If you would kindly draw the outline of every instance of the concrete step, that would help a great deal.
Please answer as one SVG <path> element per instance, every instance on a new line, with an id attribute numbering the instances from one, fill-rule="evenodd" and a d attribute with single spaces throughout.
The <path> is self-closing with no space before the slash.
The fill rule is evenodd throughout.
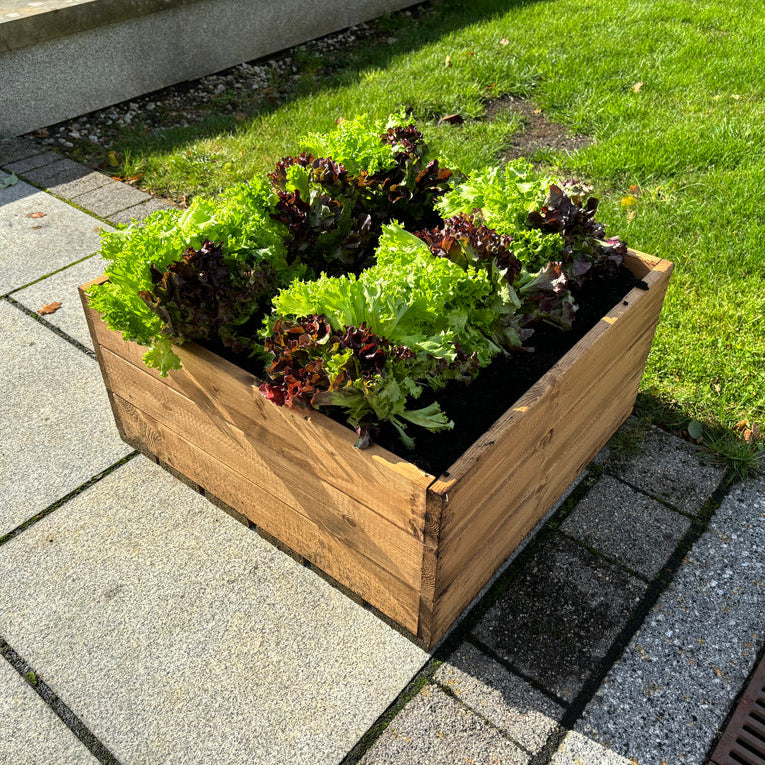
<path id="1" fill-rule="evenodd" d="M 412 4 L 412 0 L 287 0 L 277 3 L 267 0 L 35 0 L 0 0 L 0 138 L 12 137 L 186 80 L 195 79 L 336 31 Z"/>

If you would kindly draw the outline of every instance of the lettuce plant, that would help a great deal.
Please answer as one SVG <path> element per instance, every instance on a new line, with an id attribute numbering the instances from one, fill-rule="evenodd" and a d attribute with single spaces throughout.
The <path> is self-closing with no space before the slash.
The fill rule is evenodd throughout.
<path id="1" fill-rule="evenodd" d="M 597 204 L 585 187 L 545 177 L 521 160 L 467 176 L 443 167 L 429 154 L 422 131 L 404 119 L 381 122 L 357 117 L 327 136 L 309 136 L 300 154 L 281 159 L 268 177 L 235 186 L 218 199 L 196 199 L 187 210 L 154 213 L 144 224 L 104 235 L 102 249 L 108 281 L 90 291 L 91 302 L 112 329 L 148 348 L 143 360 L 164 375 L 181 364 L 171 345 L 192 341 L 261 359 L 266 369 L 261 394 L 280 406 L 342 409 L 364 447 L 384 422 L 396 429 L 406 445 L 411 446 L 410 424 L 438 432 L 453 426 L 433 396 L 450 381 L 470 382 L 500 354 L 521 361 L 535 326 L 544 323 L 570 330 L 577 310 L 576 298 L 587 281 L 617 274 L 627 247 L 617 238 L 606 239 L 604 226 L 594 220 Z M 416 402 L 427 389 L 431 403 L 418 407 Z"/>

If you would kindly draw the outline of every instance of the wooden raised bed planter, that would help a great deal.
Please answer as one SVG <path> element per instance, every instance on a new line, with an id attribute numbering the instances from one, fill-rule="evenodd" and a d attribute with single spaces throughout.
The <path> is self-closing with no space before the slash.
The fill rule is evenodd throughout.
<path id="1" fill-rule="evenodd" d="M 376 445 L 362 452 L 354 449 L 355 433 L 320 413 L 291 411 L 268 402 L 258 391 L 261 380 L 192 342 L 175 348 L 184 368 L 163 379 L 141 362 L 145 348 L 123 341 L 120 333 L 110 331 L 88 303 L 85 285 L 79 289 L 119 433 L 127 443 L 169 465 L 363 598 L 429 646 L 434 645 L 632 411 L 672 269 L 672 263 L 631 251 L 626 264 L 649 288 L 634 289 L 526 393 L 438 478 Z"/>

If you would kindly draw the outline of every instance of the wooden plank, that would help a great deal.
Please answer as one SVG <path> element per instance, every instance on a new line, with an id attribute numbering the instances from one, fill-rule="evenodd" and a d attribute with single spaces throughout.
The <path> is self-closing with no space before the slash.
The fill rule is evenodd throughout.
<path id="1" fill-rule="evenodd" d="M 211 416 L 179 392 L 105 348 L 102 352 L 103 368 L 110 379 L 119 380 L 119 395 L 145 413 L 289 506 L 343 543 L 367 556 L 410 586 L 420 587 L 423 545 L 409 530 L 397 527 L 375 512 L 322 480 L 311 463 L 288 461 L 284 456 L 228 422 Z M 196 472 L 188 476 L 198 483 L 202 481 Z"/>
<path id="2" fill-rule="evenodd" d="M 438 640 L 487 583 L 502 564 L 534 528 L 559 498 L 559 492 L 552 492 L 544 480 L 549 476 L 548 472 L 529 485 L 523 494 L 514 499 L 518 504 L 508 513 L 507 498 L 498 493 L 493 496 L 493 507 L 484 506 L 487 515 L 494 511 L 494 525 L 482 530 L 487 536 L 480 540 L 478 536 L 465 538 L 463 546 L 453 550 L 444 549 L 438 561 L 448 561 L 452 554 L 460 559 L 443 569 L 439 568 L 439 584 L 440 588 L 433 611 L 431 633 L 433 640 Z M 623 401 L 615 400 L 604 414 L 610 422 L 623 422 L 629 415 L 632 407 L 625 407 Z M 602 439 L 604 444 L 612 432 L 604 428 Z"/>
<path id="3" fill-rule="evenodd" d="M 642 276 L 649 285 L 649 291 L 633 290 L 605 319 L 504 415 L 451 469 L 432 485 L 429 493 L 441 496 L 445 503 L 441 519 L 436 590 L 431 637 L 436 641 L 473 598 L 522 539 L 531 530 L 631 411 L 655 328 L 672 264 L 651 259 L 658 268 Z"/>
<path id="4" fill-rule="evenodd" d="M 340 543 L 333 534 L 326 531 L 256 485 L 120 397 L 115 395 L 115 404 L 125 425 L 129 440 L 146 444 L 160 459 L 185 475 L 196 472 L 204 476 L 203 487 L 253 521 L 328 574 L 361 595 L 366 600 L 410 631 L 416 633 L 419 602 L 419 593 L 364 556 Z"/>
<path id="5" fill-rule="evenodd" d="M 168 378 L 161 378 L 156 371 L 146 369 L 142 359 L 145 349 L 133 343 L 126 343 L 119 333 L 110 331 L 97 313 L 88 307 L 86 311 L 95 345 L 108 349 L 146 371 L 156 379 L 182 393 L 213 419 L 223 420 L 256 438 L 262 446 L 281 453 L 284 462 L 295 464 L 310 462 L 315 472 L 340 491 L 370 507 L 395 525 L 408 531 L 422 541 L 427 489 L 434 477 L 377 445 L 361 452 L 353 447 L 356 435 L 349 429 L 316 411 L 294 412 L 268 402 L 258 391 L 260 381 L 254 376 L 193 343 L 173 347 L 180 357 L 184 369 L 170 372 Z"/>

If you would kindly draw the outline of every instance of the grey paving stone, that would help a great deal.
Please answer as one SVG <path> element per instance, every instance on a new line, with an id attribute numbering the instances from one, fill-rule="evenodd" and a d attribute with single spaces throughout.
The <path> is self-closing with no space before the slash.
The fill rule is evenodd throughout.
<path id="1" fill-rule="evenodd" d="M 94 171 L 89 171 L 85 174 L 70 181 L 58 181 L 54 183 L 49 187 L 49 191 L 59 197 L 76 202 L 77 197 L 87 192 L 92 191 L 115 182 L 113 179 L 102 173 Z"/>
<path id="2" fill-rule="evenodd" d="M 588 738 L 575 731 L 571 731 L 565 737 L 551 759 L 550 765 L 635 765 L 636 760 L 628 760 L 615 752 Z M 648 763 L 640 759 L 640 763 Z"/>
<path id="3" fill-rule="evenodd" d="M 724 473 L 723 469 L 702 463 L 693 445 L 656 428 L 652 428 L 645 437 L 642 455 L 609 462 L 609 472 L 683 511 L 694 515 L 698 513 L 720 483 Z"/>
<path id="4" fill-rule="evenodd" d="M 604 474 L 574 509 L 561 526 L 561 531 L 604 554 L 650 580 L 657 575 L 690 527 L 690 520 L 618 480 Z"/>
<path id="5" fill-rule="evenodd" d="M 0 250 L 0 295 L 5 294 L 96 252 L 100 247 L 99 228 L 104 225 L 90 216 L 58 199 L 19 180 L 15 185 L 0 189 L 0 237 L 5 244 Z M 28 217 L 37 213 L 44 213 L 43 217 Z"/>
<path id="6" fill-rule="evenodd" d="M 60 157 L 55 161 L 50 163 L 29 171 L 25 173 L 24 178 L 29 182 L 46 189 L 57 184 L 61 184 L 80 179 L 92 172 L 87 168 L 82 165 L 67 158 Z"/>
<path id="7" fill-rule="evenodd" d="M 0 618 L 4 635 L 120 762 L 145 764 L 308 765 L 338 763 L 427 660 L 428 655 L 368 611 L 353 603 L 309 570 L 291 560 L 148 460 L 138 456 L 0 548 Z"/>
<path id="8" fill-rule="evenodd" d="M 43 151 L 43 152 L 31 154 L 24 158 L 9 163 L 3 166 L 6 171 L 15 173 L 22 176 L 32 170 L 57 161 L 63 158 L 59 154 L 49 151 Z"/>
<path id="9" fill-rule="evenodd" d="M 147 200 L 149 196 L 145 192 L 120 182 L 115 181 L 96 189 L 80 194 L 76 199 L 77 205 L 101 217 L 109 219 L 118 212 Z"/>
<path id="10" fill-rule="evenodd" d="M 505 732 L 515 741 L 534 754 L 541 750 L 561 719 L 564 709 L 469 643 L 462 643 L 434 675 L 435 681 L 446 687 L 465 704 Z"/>
<path id="11" fill-rule="evenodd" d="M 756 660 L 764 639 L 765 577 L 765 480 L 747 482 L 733 489 L 717 511 L 708 528 L 684 560 L 675 577 L 590 702 L 575 729 L 586 737 L 607 745 L 628 759 L 635 758 L 641 763 L 682 763 L 686 765 L 701 765 L 716 734 Z"/>
<path id="12" fill-rule="evenodd" d="M 5 765 L 49 765 L 54 762 L 63 765 L 95 765 L 98 761 L 35 692 L 4 659 L 0 658 L 0 761 Z"/>
<path id="13" fill-rule="evenodd" d="M 0 303 L 0 420 L 3 424 L 0 433 L 0 537 L 130 452 L 130 448 L 119 439 L 96 362 L 6 301 Z"/>
<path id="14" fill-rule="evenodd" d="M 61 302 L 61 307 L 55 312 L 44 316 L 45 320 L 57 327 L 87 347 L 92 349 L 92 343 L 77 289 L 81 285 L 103 274 L 106 263 L 97 254 L 84 260 L 14 293 L 12 298 L 34 312 L 53 302 Z"/>
<path id="15" fill-rule="evenodd" d="M 158 198 L 150 197 L 139 204 L 128 208 L 122 211 L 112 214 L 109 219 L 115 224 L 128 224 L 132 221 L 141 222 L 150 214 L 158 210 L 170 209 L 174 206 L 166 201 Z"/>
<path id="16" fill-rule="evenodd" d="M 549 691 L 567 702 L 572 701 L 593 669 L 603 657 L 641 597 L 647 585 L 567 539 L 557 535 L 548 539 L 527 562 L 516 578 L 473 630 L 476 637 L 525 675 L 534 679 Z"/>
<path id="17" fill-rule="evenodd" d="M 529 762 L 530 757 L 473 713 L 432 685 L 428 685 L 394 718 L 370 750 L 360 759 L 360 765 L 391 765 L 395 763 L 421 763 L 429 765 L 454 765 L 458 764 L 485 765 L 524 765 Z"/>
<path id="18" fill-rule="evenodd" d="M 0 140 L 0 167 L 4 167 L 9 164 L 19 161 L 44 152 L 46 151 L 32 141 L 22 138 L 12 138 L 10 139 Z"/>

